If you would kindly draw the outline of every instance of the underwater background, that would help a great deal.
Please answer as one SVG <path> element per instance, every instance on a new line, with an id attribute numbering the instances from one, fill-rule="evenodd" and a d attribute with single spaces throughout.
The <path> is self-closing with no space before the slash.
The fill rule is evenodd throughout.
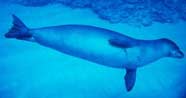
<path id="1" fill-rule="evenodd" d="M 135 86 L 131 92 L 127 92 L 124 83 L 123 77 L 126 73 L 125 69 L 119 69 L 107 67 L 61 53 L 52 49 L 34 43 L 13 39 L 6 39 L 4 36 L 12 26 L 12 14 L 14 14 L 20 18 L 29 28 L 35 28 L 68 24 L 82 24 L 100 27 L 116 31 L 134 38 L 146 40 L 164 38 L 168 38 L 177 43 L 185 55 L 186 49 L 186 0 L 5 0 L 0 0 L 0 98 L 186 98 L 186 58 L 180 59 L 164 58 L 140 68 L 138 68 Z"/>

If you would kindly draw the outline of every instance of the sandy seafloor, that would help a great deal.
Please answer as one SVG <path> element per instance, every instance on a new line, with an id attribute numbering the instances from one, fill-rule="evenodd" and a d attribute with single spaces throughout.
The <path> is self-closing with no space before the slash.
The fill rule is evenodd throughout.
<path id="1" fill-rule="evenodd" d="M 135 38 L 144 39 L 156 39 L 165 37 L 175 41 L 184 53 L 186 52 L 186 22 L 181 22 L 174 24 L 165 24 L 155 23 L 151 26 L 147 27 L 137 27 L 125 24 L 112 24 L 106 21 L 100 19 L 92 12 L 88 9 L 73 9 L 57 4 L 40 7 L 25 7 L 20 5 L 6 4 L 0 4 L 0 76 L 0 98 L 186 98 L 186 59 L 180 59 L 164 58 L 148 65 L 138 69 L 136 83 L 134 88 L 131 92 L 127 92 L 125 88 L 123 77 L 125 73 L 125 69 L 115 69 L 93 63 L 61 53 L 51 49 L 38 45 L 39 44 L 13 39 L 8 39 L 4 38 L 4 34 L 9 30 L 12 24 L 12 19 L 11 14 L 17 15 L 28 27 L 33 28 L 66 24 L 84 24 L 102 27 L 123 33 L 124 34 Z"/>

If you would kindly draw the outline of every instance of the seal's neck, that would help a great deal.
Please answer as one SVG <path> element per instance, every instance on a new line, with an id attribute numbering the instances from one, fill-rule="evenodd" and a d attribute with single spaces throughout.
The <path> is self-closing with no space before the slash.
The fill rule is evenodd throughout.
<path id="1" fill-rule="evenodd" d="M 149 51 L 150 50 L 153 52 L 152 55 L 156 55 L 157 59 L 165 57 L 167 57 L 169 53 L 169 49 L 167 45 L 165 45 L 165 43 L 160 40 L 150 40 L 142 42 L 146 44 L 145 45 L 149 47 Z"/>
<path id="2" fill-rule="evenodd" d="M 155 51 L 159 51 L 161 55 L 161 57 L 168 57 L 169 55 L 170 48 L 168 46 L 165 42 L 162 42 L 162 40 L 156 40 L 155 47 L 156 45 L 157 50 Z"/>

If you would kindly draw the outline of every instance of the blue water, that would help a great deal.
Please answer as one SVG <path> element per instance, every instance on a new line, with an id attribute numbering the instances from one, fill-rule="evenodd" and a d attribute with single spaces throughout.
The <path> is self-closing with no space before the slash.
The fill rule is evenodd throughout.
<path id="1" fill-rule="evenodd" d="M 0 83 L 0 98 L 186 98 L 186 58 L 180 59 L 164 58 L 140 68 L 138 68 L 136 80 L 136 83 L 132 91 L 128 92 L 126 90 L 123 78 L 126 72 L 125 69 L 118 69 L 104 66 L 97 64 L 78 58 L 70 56 L 40 45 L 39 44 L 15 39 L 6 39 L 4 36 L 12 26 L 12 14 L 16 15 L 30 28 L 35 28 L 67 24 L 82 24 L 95 26 L 113 30 L 137 39 L 151 39 L 168 38 L 174 41 L 185 54 L 186 48 L 186 43 L 185 38 L 186 34 L 185 9 L 186 4 L 185 0 L 120 0 L 100 0 L 96 2 L 93 0 L 55 0 L 55 2 L 52 0 L 20 0 L 16 1 L 12 0 L 3 1 L 1 0 L 0 5 Z"/>

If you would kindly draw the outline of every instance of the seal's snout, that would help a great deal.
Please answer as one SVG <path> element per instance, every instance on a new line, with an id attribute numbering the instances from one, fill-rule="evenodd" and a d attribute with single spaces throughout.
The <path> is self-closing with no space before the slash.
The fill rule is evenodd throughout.
<path id="1" fill-rule="evenodd" d="M 179 49 L 179 51 L 174 52 L 173 56 L 176 58 L 181 58 L 179 59 L 184 58 L 184 56 L 183 51 L 182 53 Z"/>
<path id="2" fill-rule="evenodd" d="M 183 52 L 179 51 L 178 50 L 177 57 L 180 58 L 184 58 L 184 56 Z"/>
<path id="3" fill-rule="evenodd" d="M 178 58 L 179 59 L 184 58 L 184 53 L 178 49 L 176 50 L 174 50 L 170 52 L 169 57 Z"/>

